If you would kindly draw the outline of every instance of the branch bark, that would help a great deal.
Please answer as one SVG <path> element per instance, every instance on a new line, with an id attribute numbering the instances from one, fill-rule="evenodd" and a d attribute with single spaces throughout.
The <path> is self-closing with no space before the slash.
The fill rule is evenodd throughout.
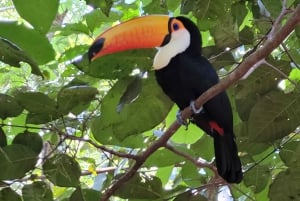
<path id="1" fill-rule="evenodd" d="M 268 37 L 262 47 L 250 55 L 241 63 L 237 69 L 227 77 L 209 89 L 205 92 L 196 100 L 195 105 L 198 109 L 206 102 L 219 93 L 223 91 L 240 80 L 244 74 L 246 74 L 251 67 L 268 56 L 273 50 L 281 44 L 284 40 L 295 28 L 298 23 L 300 23 L 300 3 L 286 23 L 280 30 L 275 33 L 272 33 L 272 37 Z M 105 201 L 109 199 L 116 191 L 119 188 L 127 182 L 138 170 L 143 164 L 149 156 L 161 147 L 165 146 L 169 138 L 176 132 L 180 125 L 175 121 L 166 131 L 162 136 L 141 154 L 129 171 L 117 180 L 106 190 L 101 199 L 101 201 Z M 192 115 L 192 111 L 189 106 L 182 111 L 182 115 L 183 119 L 188 119 Z"/>

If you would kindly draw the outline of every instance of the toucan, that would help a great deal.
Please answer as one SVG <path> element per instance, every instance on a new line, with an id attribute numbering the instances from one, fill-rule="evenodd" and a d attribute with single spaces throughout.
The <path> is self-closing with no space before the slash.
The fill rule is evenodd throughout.
<path id="1" fill-rule="evenodd" d="M 219 82 L 218 75 L 208 60 L 202 56 L 202 38 L 199 30 L 194 22 L 184 16 L 170 17 L 166 15 L 148 15 L 134 18 L 113 27 L 104 32 L 97 37 L 88 50 L 88 56 L 91 61 L 108 54 L 132 49 L 151 48 L 157 48 L 158 50 L 153 61 L 153 67 L 155 71 L 155 76 L 158 83 L 166 95 L 177 104 L 180 110 L 190 106 L 194 110 L 190 120 L 208 134 L 213 137 L 214 141 L 215 160 L 218 173 L 225 180 L 230 183 L 240 183 L 243 177 L 241 163 L 239 157 L 233 129 L 233 117 L 231 105 L 226 92 L 221 92 L 207 102 L 199 109 L 195 107 L 194 102 L 200 95 L 211 87 Z"/>

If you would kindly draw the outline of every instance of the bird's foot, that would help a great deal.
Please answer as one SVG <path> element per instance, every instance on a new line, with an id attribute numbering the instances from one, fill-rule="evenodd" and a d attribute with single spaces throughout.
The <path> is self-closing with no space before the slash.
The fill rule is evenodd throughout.
<path id="1" fill-rule="evenodd" d="M 203 107 L 201 106 L 198 110 L 195 105 L 195 101 L 191 101 L 190 104 L 190 106 L 194 114 L 198 114 L 202 112 L 203 111 Z"/>
<path id="2" fill-rule="evenodd" d="M 182 118 L 181 111 L 179 110 L 176 115 L 177 122 L 181 125 L 185 126 L 186 131 L 188 129 L 188 125 L 189 125 L 188 121 L 187 121 Z"/>

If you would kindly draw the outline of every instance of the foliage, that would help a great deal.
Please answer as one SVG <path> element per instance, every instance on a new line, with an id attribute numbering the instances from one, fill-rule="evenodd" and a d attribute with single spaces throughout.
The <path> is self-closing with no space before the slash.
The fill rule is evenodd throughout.
<path id="1" fill-rule="evenodd" d="M 86 53 L 89 46 L 98 34 L 116 23 L 139 15 L 154 14 L 185 15 L 194 20 L 201 31 L 204 45 L 203 52 L 215 67 L 221 78 L 231 73 L 250 54 L 262 45 L 267 35 L 273 27 L 282 25 L 290 16 L 291 11 L 299 4 L 299 0 L 286 0 L 283 5 L 270 0 L 255 1 L 245 0 L 166 0 L 162 1 L 154 0 L 119 1 L 107 0 L 47 0 L 39 1 L 5 0 L 0 2 L 0 137 L 0 200 L 48 201 L 53 200 L 100 200 L 105 190 L 125 174 L 134 163 L 140 160 L 139 155 L 150 146 L 174 120 L 177 109 L 163 93 L 156 82 L 151 67 L 155 50 L 135 50 L 105 56 L 91 63 L 87 62 Z M 112 200 L 215 200 L 220 196 L 237 200 L 299 200 L 300 137 L 298 127 L 300 123 L 300 59 L 300 27 L 298 26 L 281 45 L 272 52 L 262 65 L 245 79 L 228 89 L 234 110 L 235 129 L 241 158 L 245 172 L 243 183 L 236 185 L 227 185 L 216 180 L 217 176 L 209 162 L 213 161 L 212 139 L 191 124 L 188 129 L 180 128 L 166 146 L 153 153 L 133 177 L 117 189 Z M 277 22 L 278 15 L 283 18 Z"/>

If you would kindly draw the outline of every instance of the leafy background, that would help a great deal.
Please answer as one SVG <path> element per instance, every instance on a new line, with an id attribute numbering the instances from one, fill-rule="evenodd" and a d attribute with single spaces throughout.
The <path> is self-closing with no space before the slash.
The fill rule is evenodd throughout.
<path id="1" fill-rule="evenodd" d="M 299 4 L 299 0 L 286 0 L 283 4 L 269 0 L 137 0 L 101 0 L 25 0 L 1 0 L 0 5 L 0 160 L 0 201 L 15 200 L 33 201 L 68 200 L 100 200 L 105 189 L 127 172 L 137 158 L 174 120 L 177 109 L 157 86 L 151 67 L 155 50 L 129 51 L 106 56 L 91 63 L 87 61 L 85 53 L 95 37 L 106 29 L 117 23 L 139 15 L 153 14 L 186 15 L 198 25 L 203 37 L 204 54 L 212 63 L 222 78 L 230 73 L 253 51 L 259 47 L 282 11 L 291 11 Z M 245 175 L 243 182 L 237 185 L 220 185 L 215 180 L 216 176 L 212 170 L 200 165 L 213 161 L 212 139 L 191 124 L 187 130 L 181 127 L 169 141 L 168 145 L 152 154 L 134 177 L 118 188 L 111 200 L 217 200 L 222 198 L 228 200 L 300 200 L 300 143 L 299 139 L 300 109 L 299 83 L 300 79 L 300 27 L 298 26 L 280 46 L 274 50 L 261 66 L 245 79 L 228 89 L 233 106 L 237 140 Z M 289 12 L 285 12 L 281 24 L 289 17 Z M 197 166 L 198 157 L 205 161 Z"/>

